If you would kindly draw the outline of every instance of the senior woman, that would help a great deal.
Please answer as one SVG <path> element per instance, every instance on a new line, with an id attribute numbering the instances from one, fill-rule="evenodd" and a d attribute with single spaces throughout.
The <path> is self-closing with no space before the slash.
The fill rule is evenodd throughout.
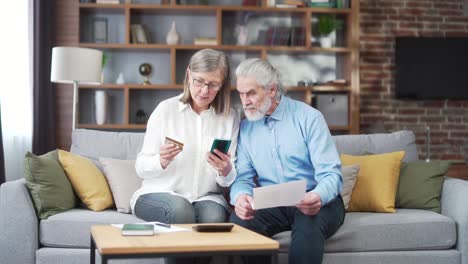
<path id="1" fill-rule="evenodd" d="M 142 149 L 137 157 L 135 166 L 138 175 L 143 179 L 141 188 L 136 191 L 131 199 L 132 212 L 138 217 L 147 221 L 158 221 L 166 223 L 201 223 L 226 222 L 229 208 L 227 203 L 223 196 L 223 187 L 229 187 L 236 177 L 236 172 L 234 164 L 239 124 L 239 119 L 234 110 L 230 108 L 230 78 L 228 58 L 223 52 L 210 49 L 203 49 L 193 55 L 186 70 L 183 93 L 178 96 L 162 101 L 153 112 L 149 119 Z M 216 156 L 210 152 L 210 148 L 215 138 L 232 140 L 231 146 L 227 155 L 215 149 Z M 167 137 L 183 144 L 183 145 L 166 140 Z"/>

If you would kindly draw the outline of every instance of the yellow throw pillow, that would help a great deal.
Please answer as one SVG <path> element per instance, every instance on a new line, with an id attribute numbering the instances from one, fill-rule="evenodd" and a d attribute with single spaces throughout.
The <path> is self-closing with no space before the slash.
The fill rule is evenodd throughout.
<path id="1" fill-rule="evenodd" d="M 59 160 L 66 173 L 67 176 L 72 185 L 75 192 L 84 204 L 90 209 L 94 211 L 100 211 L 113 206 L 113 199 L 107 182 L 104 175 L 102 173 L 92 162 L 92 161 L 86 158 L 63 150 L 59 150 Z"/>
<path id="2" fill-rule="evenodd" d="M 345 154 L 341 154 L 342 166 L 359 164 L 360 168 L 347 211 L 387 212 L 395 212 L 395 200 L 399 177 L 401 161 L 406 153 L 403 151 L 381 154 L 361 156 L 353 156 Z"/>

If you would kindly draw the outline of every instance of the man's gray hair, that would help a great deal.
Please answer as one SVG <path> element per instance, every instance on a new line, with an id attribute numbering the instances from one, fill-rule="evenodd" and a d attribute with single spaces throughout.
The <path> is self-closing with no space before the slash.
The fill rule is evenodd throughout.
<path id="1" fill-rule="evenodd" d="M 275 98 L 277 101 L 285 93 L 284 88 L 280 80 L 279 72 L 272 66 L 270 62 L 257 58 L 252 58 L 242 61 L 237 68 L 235 73 L 237 78 L 241 77 L 245 77 L 254 78 L 265 90 L 269 90 L 272 84 L 276 84 L 277 92 Z"/>

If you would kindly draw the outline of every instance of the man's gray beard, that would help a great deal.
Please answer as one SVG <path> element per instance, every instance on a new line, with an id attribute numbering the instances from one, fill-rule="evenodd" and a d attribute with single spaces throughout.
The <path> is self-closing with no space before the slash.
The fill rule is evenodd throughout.
<path id="1" fill-rule="evenodd" d="M 264 116 L 265 118 L 266 113 L 269 109 L 271 107 L 272 101 L 270 97 L 267 97 L 261 106 L 260 109 L 256 109 L 256 112 L 252 114 L 250 113 L 245 109 L 244 110 L 245 115 L 248 120 L 251 121 L 256 121 L 262 119 Z"/>

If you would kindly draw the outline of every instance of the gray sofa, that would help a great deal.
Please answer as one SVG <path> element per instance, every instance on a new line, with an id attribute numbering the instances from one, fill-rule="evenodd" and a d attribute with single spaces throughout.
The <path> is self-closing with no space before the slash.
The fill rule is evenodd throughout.
<path id="1" fill-rule="evenodd" d="M 326 241 L 325 256 L 324 263 L 419 263 L 468 264 L 468 185 L 468 181 L 449 178 L 444 181 L 442 200 L 442 215 L 431 211 L 408 209 L 398 209 L 396 213 L 347 213 L 344 224 L 337 233 Z M 6 264 L 29 263 L 89 263 L 89 229 L 91 225 L 100 224 L 137 222 L 141 221 L 130 214 L 119 213 L 115 210 L 107 210 L 99 212 L 78 208 L 54 215 L 45 220 L 38 221 L 30 195 L 23 179 L 2 184 L 0 191 L 0 263 Z M 100 156 L 134 160 L 142 145 L 143 133 L 115 132 L 107 132 L 78 129 L 73 132 L 71 151 L 88 157 L 95 160 Z M 398 150 L 406 150 L 406 160 L 417 160 L 417 153 L 414 134 L 408 130 L 389 134 L 334 136 L 337 147 L 341 153 L 360 155 L 364 151 L 380 153 Z M 289 240 L 289 232 L 284 232 L 275 237 L 281 244 L 280 263 L 287 263 L 287 247 Z M 137 261 L 118 260 L 110 263 L 155 263 L 160 260 L 141 259 Z"/>

